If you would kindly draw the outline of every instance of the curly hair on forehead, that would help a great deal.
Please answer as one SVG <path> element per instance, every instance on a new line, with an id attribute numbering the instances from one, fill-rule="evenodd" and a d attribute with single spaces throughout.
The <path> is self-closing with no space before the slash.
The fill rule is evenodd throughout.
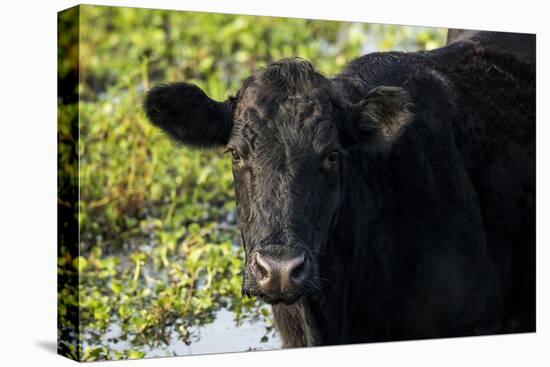
<path id="1" fill-rule="evenodd" d="M 276 61 L 259 70 L 244 81 L 242 87 L 231 99 L 234 104 L 246 95 L 247 104 L 259 104 L 265 112 L 270 111 L 275 111 L 274 106 L 287 100 L 302 97 L 316 100 L 319 103 L 324 103 L 330 101 L 335 107 L 343 107 L 345 104 L 342 97 L 329 78 L 316 70 L 312 63 L 304 59 L 297 57 L 293 57 Z"/>
<path id="2" fill-rule="evenodd" d="M 307 77 L 318 73 L 312 63 L 299 57 L 292 57 L 278 60 L 271 63 L 263 69 L 261 75 L 267 79 L 276 79 L 281 77 L 285 78 L 290 77 L 290 78 L 297 77 Z"/>
<path id="3" fill-rule="evenodd" d="M 328 79 L 314 68 L 313 64 L 306 60 L 296 57 L 279 60 L 273 62 L 255 74 L 254 81 L 262 84 L 266 83 L 271 87 L 277 88 L 277 92 L 283 92 L 289 94 L 295 94 L 309 92 L 317 88 L 322 84 L 327 83 Z"/>

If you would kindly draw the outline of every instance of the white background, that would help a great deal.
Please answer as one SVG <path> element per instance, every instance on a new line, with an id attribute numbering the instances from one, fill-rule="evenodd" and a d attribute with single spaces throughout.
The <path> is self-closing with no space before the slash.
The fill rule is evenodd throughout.
<path id="1" fill-rule="evenodd" d="M 0 366 L 30 366 L 71 365 L 75 363 L 55 355 L 56 325 L 56 11 L 78 4 L 72 1 L 50 0 L 37 1 L 3 0 L 0 10 L 0 222 Z M 245 353 L 114 362 L 118 366 L 228 366 L 363 365 L 490 366 L 550 366 L 550 352 L 548 294 L 549 234 L 546 214 L 549 202 L 547 195 L 549 147 L 548 110 L 541 101 L 548 101 L 548 40 L 547 11 L 543 1 L 514 1 L 511 5 L 500 1 L 484 2 L 480 1 L 358 0 L 307 1 L 292 0 L 160 1 L 95 1 L 96 4 L 132 6 L 345 20 L 431 26 L 500 30 L 537 33 L 537 98 L 538 102 L 537 121 L 537 280 L 537 334 L 389 343 L 282 351 Z"/>

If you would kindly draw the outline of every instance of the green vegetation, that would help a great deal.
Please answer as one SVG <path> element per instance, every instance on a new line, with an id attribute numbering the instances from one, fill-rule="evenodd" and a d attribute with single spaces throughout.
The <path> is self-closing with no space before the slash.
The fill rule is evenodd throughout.
<path id="1" fill-rule="evenodd" d="M 312 61 L 318 69 L 328 75 L 336 73 L 349 61 L 368 50 L 404 49 L 411 50 L 439 47 L 444 41 L 445 30 L 310 20 L 90 6 L 80 6 L 80 93 L 78 145 L 80 191 L 80 253 L 71 247 L 73 243 L 61 241 L 58 263 L 60 280 L 78 279 L 78 292 L 68 283 L 59 287 L 60 352 L 85 360 L 137 358 L 163 351 L 165 356 L 175 353 L 171 344 L 175 339 L 189 345 L 198 339 L 197 326 L 213 323 L 217 311 L 223 307 L 232 311 L 237 323 L 247 320 L 261 320 L 266 329 L 257 345 L 241 348 L 258 347 L 273 335 L 269 308 L 254 299 L 241 298 L 240 287 L 244 256 L 235 222 L 235 207 L 230 160 L 219 151 L 193 151 L 173 145 L 169 139 L 147 122 L 141 108 L 144 91 L 158 82 L 183 80 L 198 84 L 214 98 L 221 100 L 236 92 L 242 81 L 256 69 L 282 57 L 299 56 Z M 74 117 L 75 105 L 67 102 L 60 107 L 60 127 L 67 113 Z M 72 141 L 71 132 L 64 128 L 59 131 L 60 141 Z M 61 79 L 69 72 L 63 63 L 60 67 Z"/>

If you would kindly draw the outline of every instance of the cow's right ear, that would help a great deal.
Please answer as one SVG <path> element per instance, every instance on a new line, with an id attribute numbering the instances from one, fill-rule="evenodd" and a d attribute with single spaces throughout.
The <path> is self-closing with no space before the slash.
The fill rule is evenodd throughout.
<path id="1" fill-rule="evenodd" d="M 226 145 L 230 136 L 233 124 L 232 119 L 232 102 L 228 100 L 224 102 L 218 102 L 210 98 L 197 85 L 179 82 L 178 83 L 164 84 L 152 88 L 147 94 L 144 101 L 144 110 L 149 120 L 155 125 L 161 128 L 175 140 L 188 146 L 202 148 L 213 148 Z"/>
<path id="2" fill-rule="evenodd" d="M 409 110 L 413 105 L 409 93 L 404 89 L 400 87 L 388 86 L 379 86 L 370 91 L 364 99 L 358 103 L 352 106 L 352 109 L 350 121 L 351 125 L 348 130 L 352 141 L 375 150 L 379 148 L 386 148 L 392 144 L 398 137 L 409 122 L 413 120 L 413 113 Z"/>

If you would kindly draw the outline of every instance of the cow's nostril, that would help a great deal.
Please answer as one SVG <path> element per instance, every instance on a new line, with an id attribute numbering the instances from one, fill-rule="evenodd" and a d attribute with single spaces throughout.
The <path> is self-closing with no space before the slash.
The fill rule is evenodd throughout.
<path id="1" fill-rule="evenodd" d="M 272 270 L 272 267 L 269 260 L 265 258 L 259 253 L 257 253 L 255 257 L 256 267 L 256 269 L 258 273 L 258 280 L 264 280 L 270 277 L 270 274 Z"/>
<path id="2" fill-rule="evenodd" d="M 290 276 L 295 282 L 300 279 L 302 278 L 305 273 L 306 264 L 305 259 L 305 257 L 302 253 L 302 255 L 292 260 L 291 259 L 290 270 Z"/>

